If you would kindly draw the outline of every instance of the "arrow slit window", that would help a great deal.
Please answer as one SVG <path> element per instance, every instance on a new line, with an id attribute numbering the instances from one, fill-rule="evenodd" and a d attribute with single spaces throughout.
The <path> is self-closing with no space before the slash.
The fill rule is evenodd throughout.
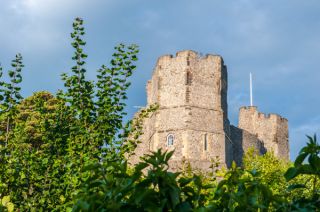
<path id="1" fill-rule="evenodd" d="M 207 134 L 205 134 L 204 137 L 204 150 L 207 151 Z"/>

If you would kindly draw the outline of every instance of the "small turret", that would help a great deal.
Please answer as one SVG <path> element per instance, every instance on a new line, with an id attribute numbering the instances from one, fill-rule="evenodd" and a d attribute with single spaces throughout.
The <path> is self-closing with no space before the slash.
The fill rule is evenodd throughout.
<path id="1" fill-rule="evenodd" d="M 267 151 L 273 151 L 277 157 L 289 160 L 288 130 L 288 121 L 284 118 L 279 115 L 275 114 L 266 114 L 258 112 L 257 107 L 253 106 L 248 107 L 241 107 L 239 115 L 239 128 L 243 129 L 258 137 L 258 139 L 262 141 Z"/>

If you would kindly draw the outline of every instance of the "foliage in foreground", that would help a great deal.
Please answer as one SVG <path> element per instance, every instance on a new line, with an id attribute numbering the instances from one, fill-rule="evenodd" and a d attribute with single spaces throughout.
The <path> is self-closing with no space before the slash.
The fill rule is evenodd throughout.
<path id="1" fill-rule="evenodd" d="M 116 47 L 109 66 L 102 65 L 98 72 L 96 82 L 86 80 L 85 60 L 87 56 L 84 52 L 84 31 L 82 19 L 77 18 L 73 24 L 72 45 L 75 50 L 73 58 L 75 64 L 69 74 L 62 74 L 65 88 L 54 95 L 47 92 L 36 92 L 33 96 L 23 99 L 20 93 L 20 84 L 22 80 L 22 57 L 19 53 L 12 62 L 12 70 L 8 71 L 9 82 L 4 81 L 0 78 L 0 211 L 64 211 L 68 210 L 79 211 L 245 211 L 317 211 L 320 206 L 320 148 L 315 137 L 309 137 L 309 143 L 301 151 L 294 164 L 290 165 L 276 158 L 270 153 L 263 156 L 257 156 L 250 152 L 244 157 L 244 168 L 234 166 L 222 174 L 215 173 L 208 175 L 198 174 L 189 170 L 173 173 L 169 171 L 168 162 L 173 153 L 158 151 L 144 156 L 141 162 L 133 167 L 129 166 L 126 158 L 132 153 L 141 134 L 143 120 L 156 110 L 156 106 L 142 110 L 137 118 L 124 125 L 126 91 L 130 85 L 129 79 L 136 67 L 134 63 L 137 59 L 138 48 L 134 45 L 128 46 L 121 44 Z M 0 77 L 2 76 L 2 70 L 0 66 Z"/>
<path id="2" fill-rule="evenodd" d="M 251 169 L 233 166 L 228 170 L 220 181 L 204 179 L 209 176 L 195 175 L 187 176 L 182 173 L 173 173 L 168 170 L 168 160 L 174 152 L 164 152 L 160 150 L 142 158 L 142 162 L 136 165 L 133 172 L 128 171 L 127 161 L 91 165 L 87 168 L 92 172 L 78 196 L 79 200 L 74 207 L 74 211 L 271 211 L 317 211 L 320 206 L 320 186 L 319 182 L 320 176 L 319 170 L 320 164 L 320 145 L 316 143 L 316 138 L 309 137 L 309 143 L 302 149 L 293 166 L 288 169 L 277 169 L 282 162 L 271 154 L 263 156 L 257 156 L 251 159 L 246 158 L 246 163 L 258 164 L 269 163 L 268 168 L 262 166 Z M 311 189 L 306 185 L 301 185 L 302 180 L 296 178 L 300 177 L 311 179 L 313 183 Z M 274 176 L 273 182 L 268 183 L 269 176 Z M 309 159 L 302 164 L 305 158 Z M 271 164 L 276 161 L 276 165 Z"/>

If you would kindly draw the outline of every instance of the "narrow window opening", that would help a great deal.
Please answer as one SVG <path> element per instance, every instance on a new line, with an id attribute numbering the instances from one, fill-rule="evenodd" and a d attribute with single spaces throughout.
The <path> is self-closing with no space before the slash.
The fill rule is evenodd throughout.
<path id="1" fill-rule="evenodd" d="M 204 150 L 207 151 L 207 134 L 205 134 L 204 137 Z"/>
<path id="2" fill-rule="evenodd" d="M 173 146 L 174 142 L 174 138 L 173 134 L 169 134 L 167 137 L 167 146 Z"/>

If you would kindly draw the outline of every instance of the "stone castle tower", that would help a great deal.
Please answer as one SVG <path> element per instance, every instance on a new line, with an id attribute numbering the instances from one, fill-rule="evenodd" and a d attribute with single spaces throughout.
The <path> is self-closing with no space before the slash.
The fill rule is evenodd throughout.
<path id="1" fill-rule="evenodd" d="M 140 156 L 151 151 L 155 151 L 160 148 L 167 150 L 175 150 L 174 154 L 170 161 L 170 167 L 174 170 L 180 166 L 183 161 L 187 161 L 195 168 L 208 169 L 213 158 L 219 158 L 221 164 L 229 167 L 232 161 L 241 164 L 243 154 L 248 148 L 253 147 L 261 154 L 272 149 L 278 157 L 288 159 L 289 155 L 288 144 L 288 129 L 287 120 L 275 114 L 267 115 L 258 112 L 256 107 L 244 107 L 240 108 L 239 127 L 231 126 L 228 117 L 227 95 L 228 81 L 227 69 L 221 56 L 209 55 L 201 58 L 195 51 L 182 51 L 177 53 L 175 57 L 168 55 L 163 56 L 158 59 L 152 78 L 147 84 L 147 106 L 157 103 L 160 108 L 144 121 L 144 133 L 141 137 L 141 143 L 137 146 L 134 156 L 129 160 L 133 163 L 138 162 Z"/>

